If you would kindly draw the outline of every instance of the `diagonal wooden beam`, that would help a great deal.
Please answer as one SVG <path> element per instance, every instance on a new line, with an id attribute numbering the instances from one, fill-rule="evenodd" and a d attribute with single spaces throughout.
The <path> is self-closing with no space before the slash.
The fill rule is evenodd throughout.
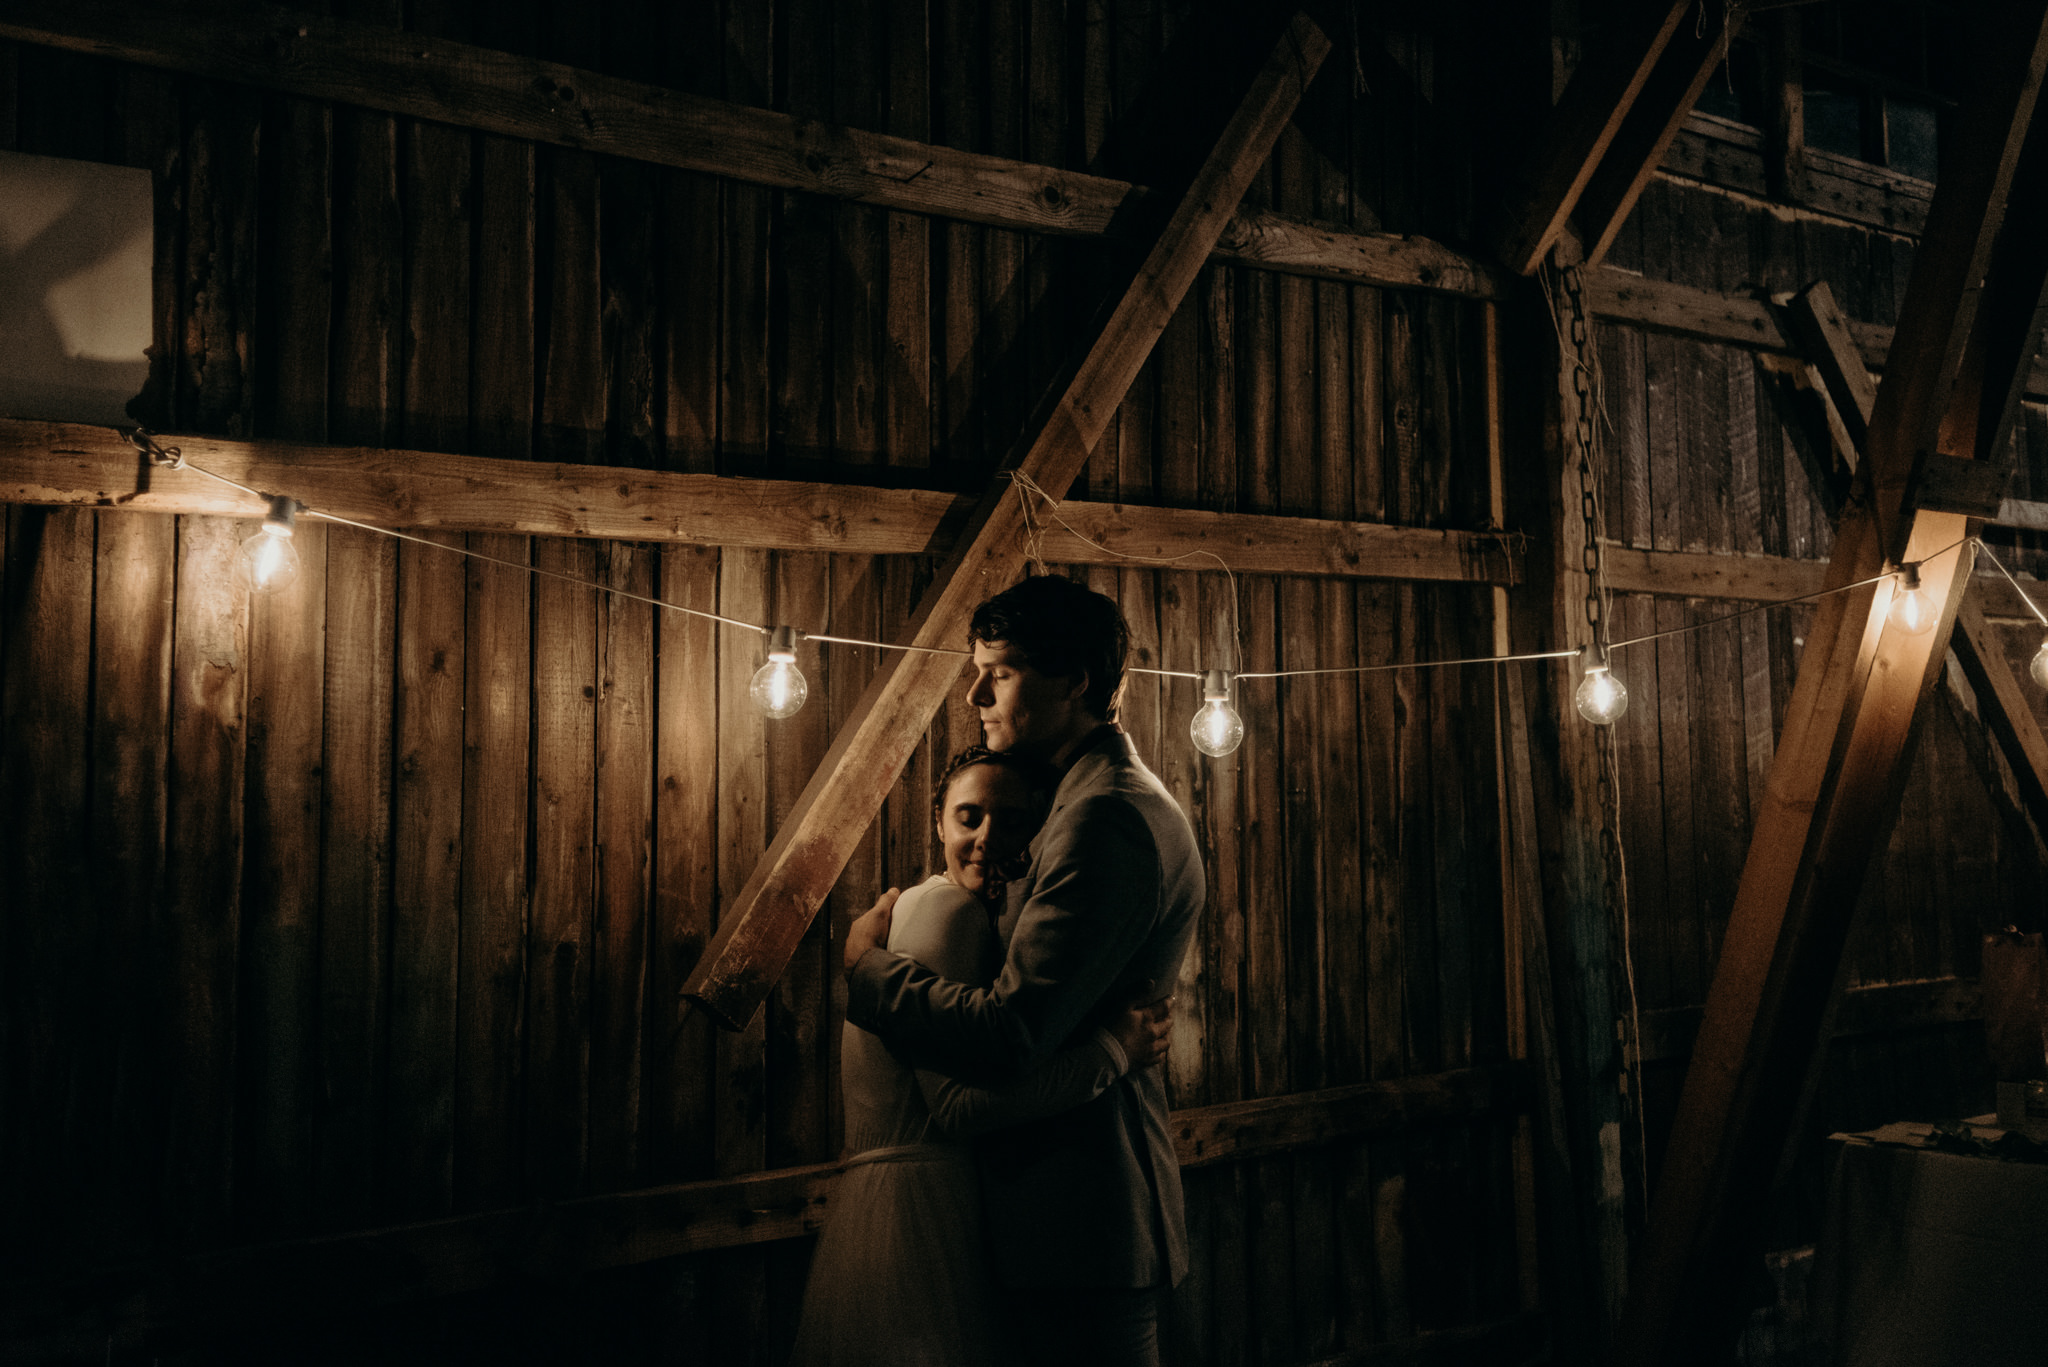
<path id="1" fill-rule="evenodd" d="M 2048 175 L 2048 101 L 2039 101 L 2005 210 L 2008 231 L 2000 232 L 1959 373 L 1978 384 L 1978 394 L 1959 393 L 1949 406 L 1938 449 L 1968 451 L 1975 462 L 1988 463 L 2004 456 L 2024 379 L 2041 339 L 2041 295 L 2048 276 L 2048 237 L 2037 230 L 2044 187 L 2030 183 L 2030 176 Z M 1963 601 L 1950 645 L 1977 698 L 1977 711 L 2003 751 L 2018 784 L 2022 802 L 2040 832 L 2048 833 L 2048 744 L 1997 639 L 1976 602 Z M 1793 300 L 1788 312 L 1798 335 L 1807 340 L 1829 390 L 1854 433 L 1866 434 L 1875 406 L 1875 390 L 1826 283 L 1821 281 Z M 2001 576 L 1995 587 L 2008 589 Z"/>
<path id="2" fill-rule="evenodd" d="M 486 532 L 870 555 L 921 555 L 941 552 L 971 515 L 979 497 L 940 491 L 533 462 L 439 453 L 166 434 L 158 438 L 207 470 L 252 488 L 290 494 L 320 511 L 382 527 Z M 1093 502 L 1067 502 L 1057 506 L 1062 525 L 1043 528 L 1042 555 L 1056 564 L 1114 564 L 1129 556 L 1163 560 L 1212 552 L 1240 572 L 1512 585 L 1519 582 L 1523 554 L 1510 534 Z M 194 472 L 141 467 L 134 446 L 112 428 L 0 418 L 0 502 L 257 518 L 267 505 Z"/>
<path id="3" fill-rule="evenodd" d="M 143 65 L 724 177 L 1021 231 L 1062 236 L 1100 236 L 1149 243 L 1163 211 L 1159 191 L 1123 181 L 778 113 L 391 28 L 260 6 L 199 10 L 122 0 L 11 0 L 0 14 L 0 37 Z M 1220 235 L 1212 257 L 1292 274 L 1490 299 L 1506 297 L 1510 274 L 1421 236 L 1375 233 L 1260 211 L 1237 213 Z"/>
<path id="4" fill-rule="evenodd" d="M 1714 1360 L 1739 1319 L 1741 1279 L 1811 1067 L 1820 1049 L 1858 889 L 1898 800 L 1915 713 L 1940 669 L 1967 576 L 1950 546 L 1972 530 L 1965 517 L 1917 511 L 1908 495 L 1919 453 L 1933 450 L 1957 407 L 1974 406 L 2000 359 L 1985 356 L 1982 378 L 1961 374 L 1976 315 L 1975 287 L 1986 271 L 2048 58 L 2048 2 L 2029 0 L 1973 10 L 1970 47 L 1980 54 L 1977 94 L 1960 114 L 1873 412 L 1863 467 L 1837 533 L 1828 585 L 1842 590 L 1817 604 L 1676 1116 L 1671 1143 L 1616 1343 L 1615 1361 L 1635 1367 Z M 1923 561 L 1922 584 L 1942 609 L 1936 627 L 1915 637 L 1887 626 L 1893 581 L 1850 587 L 1904 559 Z"/>
<path id="5" fill-rule="evenodd" d="M 1853 464 L 1866 443 L 1868 424 L 1876 402 L 1876 387 L 1846 317 L 1841 311 L 1827 282 L 1823 279 L 1791 298 L 1784 312 L 1796 342 L 1821 378 L 1825 392 L 1844 428 L 1849 447 L 1844 453 Z"/>
<path id="6" fill-rule="evenodd" d="M 857 841 L 962 671 L 958 656 L 928 652 L 960 648 L 973 606 L 1010 583 L 1024 564 L 1020 500 L 1008 482 L 997 479 L 919 606 L 908 643 L 916 649 L 887 656 L 744 888 L 722 909 L 716 935 L 683 990 L 728 1029 L 744 1028 L 781 972 Z M 1061 497 L 1089 455 L 1327 52 L 1330 42 L 1306 15 L 1294 17 L 1127 291 L 1039 430 L 1030 434 L 1017 470 L 1055 498 Z"/>
<path id="7" fill-rule="evenodd" d="M 1999 745 L 2018 785 L 2020 800 L 2039 833 L 2048 834 L 2048 737 L 2044 737 L 2026 695 L 2007 662 L 2002 643 L 1976 603 L 1965 600 L 1960 609 L 1953 643 L 1958 662 L 1976 697 L 1978 714 Z"/>
<path id="8" fill-rule="evenodd" d="M 1669 44 L 1692 8 L 1692 0 L 1668 0 L 1662 4 L 1622 7 L 1637 20 L 1592 50 L 1574 71 L 1544 131 L 1526 159 L 1497 238 L 1497 253 L 1507 269 L 1524 276 L 1532 274 L 1553 245 Z"/>
<path id="9" fill-rule="evenodd" d="M 1583 191 L 1574 214 L 1589 266 L 1601 262 L 1719 63 L 1742 21 L 1743 11 L 1737 4 L 1707 5 L 1695 21 L 1683 22 L 1671 38 Z"/>

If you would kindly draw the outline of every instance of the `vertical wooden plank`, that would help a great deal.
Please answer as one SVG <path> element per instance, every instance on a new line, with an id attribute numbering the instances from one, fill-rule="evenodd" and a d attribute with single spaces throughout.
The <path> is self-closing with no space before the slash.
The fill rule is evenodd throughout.
<path id="1" fill-rule="evenodd" d="M 533 582 L 533 865 L 527 944 L 526 1064 L 524 1081 L 527 1181 L 536 1194 L 557 1197 L 581 1193 L 587 1186 L 590 1092 L 594 775 L 594 729 L 597 670 L 593 591 L 543 576 Z M 543 541 L 534 545 L 535 566 L 579 579 L 593 579 L 598 568 L 593 544 Z M 561 413 L 542 412 L 543 429 L 562 421 Z"/>
<path id="2" fill-rule="evenodd" d="M 658 391 L 667 379 L 658 373 L 660 341 L 652 283 L 664 274 L 656 214 L 663 174 L 645 165 L 608 158 L 601 168 L 603 211 L 599 249 L 601 334 L 599 349 L 605 386 L 604 452 L 607 464 L 650 469 L 661 462 Z"/>
<path id="3" fill-rule="evenodd" d="M 250 352 L 256 309 L 256 196 L 260 98 L 250 91 L 206 84 L 195 89 L 187 150 L 186 214 L 187 234 L 180 313 L 183 324 L 177 386 L 178 415 L 186 426 L 237 438 L 253 435 L 254 387 Z"/>
<path id="4" fill-rule="evenodd" d="M 652 984 L 649 1012 L 650 1117 L 653 1176 L 656 1180 L 703 1180 L 714 1171 L 715 1025 L 701 1013 L 682 1013 L 681 988 L 711 934 L 717 894 L 720 739 L 718 717 L 721 652 L 751 643 L 704 618 L 666 612 L 657 619 L 658 661 L 657 777 Z M 699 612 L 718 611 L 719 553 L 714 548 L 664 547 L 661 559 L 662 599 Z"/>
<path id="5" fill-rule="evenodd" d="M 885 887 L 901 876 L 884 867 L 882 823 L 871 822 L 820 916 L 830 926 L 826 965 L 827 1013 L 822 1024 L 827 1081 L 825 1120 L 830 1134 L 824 1151 L 837 1154 L 844 1143 L 839 1050 L 835 1047 L 845 1015 L 845 974 L 835 971 L 837 950 L 852 920 L 866 911 Z M 866 556 L 832 556 L 829 565 L 831 600 L 831 632 L 858 639 L 881 639 L 876 561 Z M 870 648 L 834 647 L 825 672 L 823 696 L 812 701 L 824 714 L 826 735 L 836 734 L 856 704 L 875 667 L 877 652 Z"/>
<path id="6" fill-rule="evenodd" d="M 170 1103 L 163 1149 L 167 1224 L 189 1247 L 217 1243 L 228 1234 L 234 1153 L 232 1125 L 234 1098 L 247 660 L 246 594 L 237 577 L 242 526 L 231 519 L 186 518 L 180 533 L 171 680 L 172 727 L 161 966 L 168 982 L 170 1037 L 163 1045 Z"/>
<path id="7" fill-rule="evenodd" d="M 759 641 L 732 630 L 722 639 L 719 664 L 718 839 L 718 880 L 721 898 L 743 885 L 768 839 L 765 721 L 747 698 L 747 687 L 761 660 Z M 767 1080 L 765 1074 L 767 1012 L 760 1012 L 743 1033 L 718 1033 L 715 1097 L 716 1174 L 730 1176 L 764 1168 L 767 1160 Z M 767 1285 L 761 1255 L 752 1250 L 721 1260 L 720 1353 L 725 1360 L 749 1361 L 764 1309 Z M 741 621 L 764 621 L 768 615 L 769 557 L 767 552 L 727 549 L 722 556 L 718 612 Z"/>
<path id="8" fill-rule="evenodd" d="M 94 515 L 85 509 L 9 509 L 4 610 L 0 623 L 0 696 L 9 722 L 0 738 L 0 767 L 13 815 L 0 842 L 0 874 L 9 890 L 3 924 L 6 1043 L 4 1093 L 9 1121 L 4 1140 L 8 1172 L 0 1193 L 23 1232 L 20 1249 L 9 1249 L 10 1264 L 29 1272 L 31 1250 L 56 1250 L 73 1257 L 63 1178 L 79 1177 L 80 1146 L 92 1137 L 78 1132 L 91 1078 L 88 1029 L 77 994 L 98 976 L 91 922 L 74 914 L 78 892 L 89 884 L 89 854 L 81 840 L 90 816 L 87 757 L 96 743 L 90 707 L 93 659 Z M 191 1176 L 200 1209 L 210 1212 L 209 1197 L 225 1195 L 225 1163 L 199 1150 L 200 1168 Z M 208 1074 L 214 1022 L 203 1014 L 179 1025 L 199 1028 L 192 1065 L 200 1084 L 226 1080 Z M 225 1138 L 207 1104 L 218 1096 L 199 1099 L 187 1118 L 200 1136 Z"/>
<path id="9" fill-rule="evenodd" d="M 507 1204 L 523 1189 L 521 1082 L 524 1074 L 526 981 L 525 930 L 528 891 L 532 634 L 531 577 L 523 570 L 471 559 L 465 569 L 463 817 L 454 1145 L 454 1201 L 463 1210 Z M 534 410 L 534 152 L 530 145 L 484 136 L 478 140 L 472 404 L 474 449 L 501 458 L 524 458 L 531 450 Z M 519 567 L 530 562 L 530 542 L 522 536 L 470 535 L 469 549 Z"/>
<path id="10" fill-rule="evenodd" d="M 90 700 L 90 820 L 86 827 L 96 914 L 90 931 L 103 961 L 93 1030 L 100 1053 L 86 1145 L 75 1155 L 97 1173 L 98 1211 L 83 1223 L 102 1258 L 142 1255 L 155 1193 L 129 1158 L 156 1142 L 151 1094 L 158 1084 L 151 943 L 166 856 L 170 673 L 178 525 L 175 519 L 150 514 L 100 513 L 94 551 L 90 690 L 60 694 L 59 707 Z M 8 733 L 32 748 L 62 738 L 63 727 L 38 725 L 38 698 L 19 692 L 0 669 L 0 700 L 9 719 Z M 32 824 L 61 814 L 29 796 L 34 782 L 4 753 L 6 791 L 19 795 Z M 9 872 L 16 907 L 34 906 L 35 884 Z M 64 688 L 65 679 L 56 671 L 38 677 L 37 690 Z M 303 1177 L 306 1154 L 302 1147 L 280 1166 Z M 15 630 L 0 635 L 0 658 L 12 658 Z M 76 985 L 90 976 L 72 971 L 52 980 Z M 7 629 L 33 619 L 8 612 Z M 88 620 L 80 613 L 70 623 L 81 631 Z M 304 887 L 313 870 L 301 867 L 299 885 Z"/>
<path id="11" fill-rule="evenodd" d="M 271 1238 L 306 1233 L 312 1218 L 318 1026 L 322 792 L 327 527 L 306 519 L 294 538 L 303 564 L 297 583 L 281 593 L 255 596 L 251 602 L 243 928 L 244 990 L 237 1207 L 238 1238 Z M 332 287 L 333 133 L 330 108 L 306 100 L 276 99 L 267 108 L 263 166 L 268 201 L 260 234 L 268 313 L 261 321 L 265 383 L 257 413 L 265 433 L 290 440 L 323 441 L 328 435 Z M 150 102 L 163 118 L 169 92 L 157 91 Z"/>
<path id="12" fill-rule="evenodd" d="M 767 1053 L 767 1165 L 777 1167 L 824 1160 L 831 1125 L 825 1109 L 831 1079 L 823 1057 L 838 1041 L 826 1027 L 827 979 L 838 976 L 830 959 L 832 926 L 828 916 L 814 918 L 790 965 L 769 997 Z M 831 742 L 827 724 L 831 668 L 843 647 L 799 646 L 799 663 L 810 684 L 810 697 L 795 716 L 766 724 L 768 838 L 788 812 Z M 830 595 L 827 558 L 820 554 L 783 553 L 775 556 L 772 617 L 807 630 L 822 630 L 828 619 Z"/>
<path id="13" fill-rule="evenodd" d="M 650 606 L 624 598 L 599 593 L 596 604 L 597 630 L 595 744 L 595 905 L 593 914 L 590 1070 L 590 1171 L 593 1190 L 619 1189 L 647 1179 L 642 1120 L 650 1113 L 643 1091 L 647 1010 L 651 837 L 656 724 L 654 703 L 655 629 Z M 605 543 L 600 547 L 602 583 L 644 597 L 651 596 L 656 583 L 653 552 L 624 543 Z"/>
<path id="14" fill-rule="evenodd" d="M 465 571 L 455 554 L 405 541 L 399 548 L 395 741 L 390 1100 L 385 1117 L 392 1200 L 407 1218 L 426 1218 L 452 1210 L 462 854 L 465 678 Z M 454 130 L 410 122 L 403 127 L 405 328 L 401 348 L 403 442 L 416 450 L 465 450 L 470 433 L 471 138 Z M 456 533 L 430 537 L 450 548 L 463 544 Z"/>
<path id="15" fill-rule="evenodd" d="M 327 554 L 327 528 L 310 520 L 300 524 L 295 540 L 303 563 L 296 583 L 274 594 L 252 596 L 249 623 L 248 724 L 243 885 L 246 999 L 239 1047 L 243 1060 L 237 1228 L 242 1238 L 274 1238 L 305 1232 L 311 1213 L 317 1027 L 322 745 Z"/>
<path id="16" fill-rule="evenodd" d="M 334 527 L 328 535 L 328 613 L 323 694 L 326 704 L 322 761 L 323 866 L 320 933 L 321 1019 L 316 1211 L 323 1224 L 358 1223 L 375 1206 L 379 1124 L 385 1094 L 391 876 L 392 732 L 397 560 L 393 542 L 355 529 Z M 402 248 L 395 121 L 367 111 L 338 109 L 334 114 L 335 337 L 330 354 L 329 431 L 341 443 L 393 445 L 398 418 Z"/>
<path id="17" fill-rule="evenodd" d="M 946 230 L 929 217 L 890 212 L 882 214 L 887 288 L 883 335 L 882 433 L 887 464 L 921 470 L 931 465 L 933 441 L 932 259 L 933 235 Z M 882 128 L 892 135 L 927 141 L 931 136 L 930 50 L 928 0 L 888 0 L 885 16 L 886 87 Z"/>

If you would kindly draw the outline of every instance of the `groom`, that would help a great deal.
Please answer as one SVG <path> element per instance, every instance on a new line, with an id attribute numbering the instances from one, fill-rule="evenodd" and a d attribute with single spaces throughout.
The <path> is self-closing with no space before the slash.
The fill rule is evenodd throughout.
<path id="1" fill-rule="evenodd" d="M 975 672 L 966 700 L 978 710 L 988 747 L 1046 761 L 1060 776 L 1051 811 L 1030 850 L 1028 872 L 1012 883 L 998 929 L 1007 944 L 1007 960 L 992 988 L 980 989 L 941 978 L 882 947 L 894 891 L 854 924 L 847 940 L 848 1020 L 878 1035 L 909 1062 L 971 1080 L 1001 1082 L 1023 1074 L 1151 985 L 1176 980 L 1205 897 L 1205 878 L 1188 820 L 1114 723 L 1129 634 L 1117 603 L 1061 576 L 1032 577 L 980 605 L 970 623 Z M 1041 1362 L 1157 1364 L 1161 1294 L 1186 1272 L 1187 1256 L 1182 1194 L 1160 1070 L 1143 1067 L 1080 1108 L 987 1137 L 978 1146 L 992 1270 L 1009 1303 L 1011 1327 Z"/>

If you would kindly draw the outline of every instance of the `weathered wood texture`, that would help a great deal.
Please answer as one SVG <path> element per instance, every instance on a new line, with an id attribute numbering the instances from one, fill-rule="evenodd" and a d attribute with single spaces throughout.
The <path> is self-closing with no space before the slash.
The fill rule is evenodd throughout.
<path id="1" fill-rule="evenodd" d="M 1825 279 L 1875 369 L 1888 342 L 1910 263 L 1910 243 L 1818 220 L 1780 221 L 1700 189 L 1653 184 L 1610 261 L 1641 279 L 1607 277 L 1601 355 L 1616 446 L 1604 495 L 1620 637 L 1820 590 L 1832 534 L 1827 509 L 1753 351 L 1793 347 L 1789 339 L 1756 340 L 1756 329 L 1777 327 L 1766 304 L 1711 325 L 1703 305 L 1745 282 L 1775 292 Z M 1980 933 L 2028 911 L 2040 874 L 2034 833 L 2015 827 L 2001 794 L 2015 782 L 1978 721 L 1938 707 L 1923 722 L 1897 828 L 1859 903 L 1850 956 L 1854 1032 L 1839 1018 L 1828 1067 L 1791 1169 L 1791 1194 L 1769 1232 L 1773 1248 L 1810 1242 L 1824 1187 L 1824 1135 L 1906 1113 L 1972 1113 L 1990 1102 L 1979 1030 L 1968 1014 L 1929 1013 L 1913 984 L 1974 973 Z M 1618 667 L 1631 690 L 1630 712 L 1619 725 L 1634 960 L 1641 1011 L 1649 1178 L 1659 1177 L 1689 1042 L 1732 905 L 1734 876 L 1774 748 L 1811 607 L 1769 609 L 1695 634 L 1622 651 Z M 1981 569 L 1970 593 L 1999 627 L 2016 670 L 2040 642 L 2016 593 Z M 2023 468 L 2038 466 L 2048 450 L 2022 436 Z"/>
<path id="2" fill-rule="evenodd" d="M 313 99 L 330 100 L 454 126 L 967 222 L 1045 234 L 1145 240 L 1170 197 L 1142 185 L 1029 160 L 940 146 L 878 127 L 873 101 L 851 100 L 837 119 L 830 108 L 772 111 L 743 96 L 715 99 L 587 68 L 579 62 L 544 62 L 429 35 L 403 35 L 369 24 L 320 20 L 293 9 L 210 15 L 94 0 L 57 6 L 17 4 L 0 17 L 0 36 Z M 1361 232 L 1323 212 L 1309 218 L 1251 211 L 1232 216 L 1213 251 L 1218 259 L 1324 278 L 1497 299 L 1506 293 L 1509 277 L 1489 263 L 1424 238 L 1388 232 Z M 846 75 L 854 83 L 873 78 L 849 53 Z"/>
<path id="3" fill-rule="evenodd" d="M 156 440 L 208 471 L 252 488 L 290 493 L 318 513 L 416 532 L 436 528 L 868 555 L 941 553 L 965 523 L 977 499 L 938 491 L 660 471 L 625 471 L 613 466 L 546 464 L 411 450 L 247 442 L 158 434 Z M 1257 573 L 1511 584 L 1518 578 L 1519 549 L 1509 535 L 1298 515 L 1283 518 L 1182 508 L 1075 501 L 1050 509 L 1034 503 L 1040 557 L 1051 564 L 1190 563 Z M 127 509 L 158 513 L 261 517 L 264 502 L 191 470 L 140 469 L 134 446 L 114 429 L 0 418 L 0 495 L 14 503 Z"/>
<path id="4" fill-rule="evenodd" d="M 2 837 L 7 1268 L 99 1328 L 47 1354 L 104 1360 L 113 1323 L 97 1272 L 513 1210 L 806 1166 L 836 1152 L 837 940 L 878 891 L 930 867 L 930 775 L 976 728 L 952 705 L 928 728 L 754 1034 L 723 1039 L 672 1014 L 677 991 L 877 664 L 865 647 L 805 647 L 811 702 L 790 723 L 763 723 L 744 700 L 756 638 L 526 575 L 531 563 L 700 607 L 874 640 L 903 632 L 961 490 L 980 491 L 1119 268 L 1114 243 L 931 218 L 778 189 L 0 41 L 0 125 L 23 150 L 124 160 L 159 173 L 157 356 L 137 419 L 206 444 L 337 446 L 314 502 L 461 538 L 509 568 L 306 522 L 296 597 L 251 603 L 224 571 L 246 526 L 218 508 L 10 507 L 0 568 L 0 770 L 27 816 Z M 1511 1166 L 1514 1087 L 1479 1086 L 1507 1061 L 1491 677 L 1397 671 L 1246 685 L 1252 742 L 1221 762 L 1192 754 L 1184 679 L 1133 687 L 1131 730 L 1201 832 L 1213 886 L 1168 1075 L 1176 1109 L 1211 1113 L 1229 1157 L 1188 1170 L 1195 1267 L 1170 1325 L 1182 1361 L 1452 1358 L 1470 1342 L 1523 1341 Z M 1205 267 L 1076 485 L 1068 520 L 1109 547 L 1146 556 L 1215 547 L 1243 573 L 1114 559 L 1051 531 L 1045 548 L 1125 604 L 1142 664 L 1333 665 L 1487 653 L 1492 585 L 1512 582 L 1488 525 L 1478 305 L 1438 289 L 1387 290 L 1213 262 Z M 421 33 L 727 101 L 1145 185 L 1187 173 L 1173 90 L 1216 87 L 1215 39 L 1179 9 L 1027 3 L 978 7 L 417 5 L 403 11 Z M 715 1249 L 651 1242 L 645 1264 L 544 1249 L 547 1278 L 479 1256 L 463 1295 L 173 1334 L 262 1360 L 423 1361 L 458 1343 L 505 1361 L 771 1361 L 793 1322 L 810 1245 L 794 1237 Z M 1314 88 L 1238 221 L 1469 240 L 1476 161 L 1464 95 L 1488 83 L 1475 52 L 1367 8 L 1346 21 L 1350 74 Z M 433 514 L 377 473 L 383 449 L 532 464 L 537 485 L 572 464 L 611 472 L 571 509 L 635 508 L 635 490 L 753 489 L 922 509 L 907 540 L 764 540 L 727 515 L 678 543 L 637 522 Z M 378 1274 L 420 1293 L 452 1286 L 393 1263 Z M 688 521 L 692 510 L 650 492 L 640 513 Z M 364 24 L 398 22 L 393 4 L 348 8 Z M 1333 1091 L 1301 1113 L 1279 1098 Z"/>
<path id="5" fill-rule="evenodd" d="M 1808 1108 L 1802 1082 L 1825 1048 L 1825 1011 L 1840 963 L 1875 838 L 1899 811 L 1916 711 L 1939 674 L 1946 633 L 1964 586 L 1931 560 L 1932 584 L 1952 583 L 1933 644 L 1881 630 L 1885 598 L 1831 597 L 1811 611 L 1814 646 L 1801 664 L 1733 902 L 1727 953 L 1715 971 L 1696 1059 L 1686 1077 L 1668 1170 L 1660 1183 L 1645 1255 L 1622 1327 L 1622 1356 L 1629 1361 L 1701 1360 L 1734 1317 L 1741 1258 L 1756 1233 L 1787 1132 Z M 1916 511 L 1907 492 L 1919 453 L 1950 447 L 1949 426 L 1958 406 L 1975 407 L 1974 384 L 2007 383 L 2018 354 L 1983 361 L 1981 382 L 1966 365 L 1953 401 L 1950 392 L 1970 331 L 1974 294 L 2005 206 L 2003 189 L 2039 88 L 2041 9 L 2015 5 L 1981 29 L 1986 80 L 1972 95 L 1948 173 L 1928 218 L 1929 241 L 1916 261 L 1857 484 L 1870 496 L 1845 508 L 1828 582 L 1847 588 L 1895 558 L 1933 557 L 1965 531 L 1961 517 Z"/>

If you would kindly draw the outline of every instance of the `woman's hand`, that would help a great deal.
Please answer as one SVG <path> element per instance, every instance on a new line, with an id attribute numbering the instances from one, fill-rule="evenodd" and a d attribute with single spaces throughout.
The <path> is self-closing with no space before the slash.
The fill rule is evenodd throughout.
<path id="1" fill-rule="evenodd" d="M 1168 996 L 1149 1001 L 1135 1001 L 1111 1018 L 1105 1026 L 1127 1057 L 1127 1074 L 1156 1066 L 1165 1060 L 1170 1045 L 1172 997 Z"/>
<path id="2" fill-rule="evenodd" d="M 844 944 L 843 955 L 844 971 L 850 976 L 860 960 L 869 949 L 887 944 L 893 908 L 900 895 L 900 890 L 892 887 L 886 891 L 870 909 L 852 923 Z"/>

